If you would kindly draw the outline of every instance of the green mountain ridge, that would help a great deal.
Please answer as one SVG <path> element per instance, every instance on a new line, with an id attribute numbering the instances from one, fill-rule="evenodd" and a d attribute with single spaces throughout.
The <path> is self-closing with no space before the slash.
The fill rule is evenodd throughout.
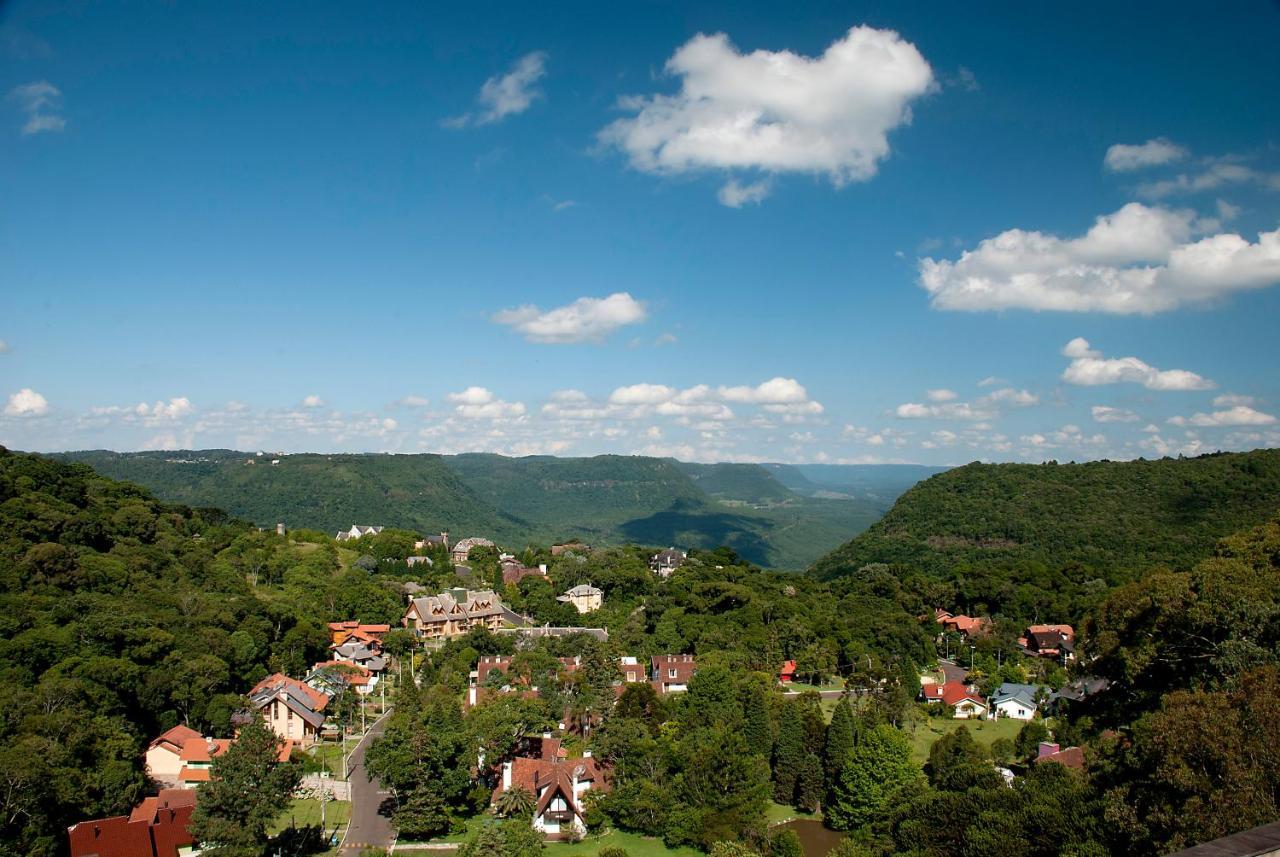
<path id="1" fill-rule="evenodd" d="M 429 533 L 447 531 L 455 538 L 481 534 L 511 548 L 578 537 L 601 544 L 636 543 L 696 547 L 729 546 L 750 561 L 769 568 L 800 570 L 876 520 L 888 505 L 862 498 L 834 499 L 802 495 L 784 486 L 770 469 L 754 464 L 690 464 L 663 458 L 605 455 L 590 458 L 508 457 L 494 455 L 290 454 L 277 457 L 227 450 L 119 453 L 99 450 L 61 453 L 51 457 L 87 463 L 108 477 L 139 483 L 166 500 L 201 507 L 218 507 L 265 527 L 277 523 L 334 532 L 355 523 L 378 524 Z"/>
<path id="2" fill-rule="evenodd" d="M 1156 566 L 1186 568 L 1210 555 L 1217 539 L 1264 522 L 1280 508 L 1280 450 L 1257 450 L 1245 453 L 1215 453 L 1194 458 L 1060 464 L 970 464 L 935 475 L 906 491 L 880 521 L 815 563 L 810 572 L 825 580 L 850 575 L 868 564 L 883 563 L 906 566 L 939 578 L 983 567 L 1036 564 L 1059 569 L 1082 566 L 1076 577 L 1100 577 L 1114 585 Z"/>

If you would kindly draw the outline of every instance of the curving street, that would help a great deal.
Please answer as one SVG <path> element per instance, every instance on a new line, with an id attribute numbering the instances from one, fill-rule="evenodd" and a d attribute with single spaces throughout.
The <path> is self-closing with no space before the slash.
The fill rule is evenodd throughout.
<path id="1" fill-rule="evenodd" d="M 383 733 L 385 721 L 392 712 L 388 711 L 373 724 L 349 757 L 349 779 L 351 786 L 351 817 L 346 833 L 338 850 L 338 855 L 355 855 L 367 848 L 388 848 L 394 840 L 394 832 L 388 815 L 383 813 L 383 803 L 390 798 L 390 792 L 382 790 L 379 782 L 375 779 L 370 779 L 364 768 L 365 753 L 372 740 Z"/>

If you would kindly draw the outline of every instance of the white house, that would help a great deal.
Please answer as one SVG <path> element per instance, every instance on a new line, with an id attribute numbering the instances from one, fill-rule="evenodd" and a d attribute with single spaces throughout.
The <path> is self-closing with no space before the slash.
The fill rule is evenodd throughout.
<path id="1" fill-rule="evenodd" d="M 1025 721 L 1033 720 L 1039 708 L 1036 698 L 1043 689 L 1036 685 L 1004 683 L 997 690 L 990 700 L 990 718 L 995 719 L 1003 717 Z"/>
<path id="2" fill-rule="evenodd" d="M 588 584 L 580 584 L 569 589 L 562 595 L 557 597 L 557 601 L 572 604 L 579 613 L 587 613 L 600 608 L 603 603 L 604 594 L 602 590 Z"/>

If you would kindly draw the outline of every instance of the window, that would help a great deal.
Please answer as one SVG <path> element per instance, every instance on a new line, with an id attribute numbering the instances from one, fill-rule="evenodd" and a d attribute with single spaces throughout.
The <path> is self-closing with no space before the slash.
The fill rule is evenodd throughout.
<path id="1" fill-rule="evenodd" d="M 677 670 L 674 668 L 670 668 L 668 671 L 668 677 L 674 680 L 677 676 Z"/>
<path id="2" fill-rule="evenodd" d="M 287 709 L 287 720 L 292 722 L 293 718 L 293 713 L 292 709 Z"/>

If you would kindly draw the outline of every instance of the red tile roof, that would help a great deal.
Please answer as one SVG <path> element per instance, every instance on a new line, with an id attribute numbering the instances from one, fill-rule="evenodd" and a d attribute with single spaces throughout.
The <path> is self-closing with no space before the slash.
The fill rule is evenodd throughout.
<path id="1" fill-rule="evenodd" d="M 1085 761 L 1083 748 L 1078 747 L 1071 747 L 1037 757 L 1034 761 L 1037 764 L 1048 762 L 1058 763 L 1070 768 L 1079 770 L 1084 768 Z"/>
<path id="2" fill-rule="evenodd" d="M 985 708 L 987 703 L 980 695 L 959 681 L 949 681 L 942 685 L 941 698 L 947 706 L 954 706 L 966 700 L 977 703 Z"/>
<path id="3" fill-rule="evenodd" d="M 164 732 L 150 742 L 149 749 L 162 746 L 176 753 L 180 751 L 187 740 L 201 737 L 199 732 L 180 724 Z"/>
<path id="4" fill-rule="evenodd" d="M 314 689 L 303 682 L 280 673 L 275 673 L 261 680 L 249 693 L 251 697 L 263 689 L 285 686 L 293 690 L 304 699 L 309 701 L 313 710 L 318 712 L 323 710 L 329 701 L 329 697 L 321 692 Z"/>

